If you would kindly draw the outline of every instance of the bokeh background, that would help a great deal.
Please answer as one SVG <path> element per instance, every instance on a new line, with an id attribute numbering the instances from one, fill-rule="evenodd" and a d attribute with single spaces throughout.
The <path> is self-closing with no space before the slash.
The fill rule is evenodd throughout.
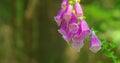
<path id="1" fill-rule="evenodd" d="M 103 53 L 99 53 L 95 54 L 90 51 L 89 50 L 89 39 L 85 40 L 85 46 L 81 49 L 80 53 L 78 53 L 73 49 L 71 48 L 57 31 L 59 28 L 53 18 L 57 13 L 60 9 L 61 5 L 60 7 L 61 0 L 0 0 L 0 63 L 113 63 L 112 59 L 108 57 Z M 98 32 L 97 34 L 99 38 L 103 40 L 107 40 L 109 42 L 114 42 L 119 45 L 114 49 L 115 53 L 119 58 L 117 59 L 120 59 L 120 12 L 120 0 L 81 0 L 81 4 L 83 8 L 84 14 L 86 16 L 86 20 L 91 28 L 98 30 Z"/>

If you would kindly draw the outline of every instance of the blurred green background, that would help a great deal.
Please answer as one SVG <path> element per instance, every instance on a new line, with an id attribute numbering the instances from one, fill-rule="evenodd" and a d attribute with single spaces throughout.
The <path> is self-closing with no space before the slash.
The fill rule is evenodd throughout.
<path id="1" fill-rule="evenodd" d="M 108 57 L 103 53 L 99 53 L 95 54 L 90 51 L 89 50 L 89 39 L 85 40 L 85 46 L 81 49 L 80 53 L 78 53 L 73 49 L 71 48 L 57 31 L 59 28 L 53 18 L 57 13 L 60 9 L 61 5 L 60 7 L 61 0 L 0 0 L 0 63 L 113 63 L 112 59 Z M 86 20 L 91 28 L 93 28 L 99 31 L 97 34 L 98 35 L 100 39 L 106 40 L 112 42 L 114 42 L 119 45 L 114 49 L 115 53 L 119 58 L 117 59 L 120 59 L 120 12 L 120 0 L 81 0 L 81 4 L 83 8 L 84 14 L 86 16 Z"/>

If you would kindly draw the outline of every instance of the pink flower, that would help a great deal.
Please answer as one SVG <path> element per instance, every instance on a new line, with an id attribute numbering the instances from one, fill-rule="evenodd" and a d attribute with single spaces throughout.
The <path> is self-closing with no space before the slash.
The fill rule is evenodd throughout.
<path id="1" fill-rule="evenodd" d="M 91 32 L 90 27 L 89 29 L 88 24 L 84 21 L 86 20 L 81 20 L 78 31 L 74 34 L 74 36 L 72 40 L 73 40 L 77 41 L 75 40 L 79 41 L 83 40 L 89 36 Z"/>
<path id="2" fill-rule="evenodd" d="M 64 16 L 63 16 L 66 21 L 69 21 L 72 15 L 72 6 L 70 5 L 68 5 L 64 14 Z"/>
<path id="3" fill-rule="evenodd" d="M 87 38 L 91 33 L 91 31 L 86 21 L 82 19 L 80 23 L 80 32 L 79 32 L 83 39 Z"/>
<path id="4" fill-rule="evenodd" d="M 57 15 L 57 16 L 54 17 L 55 20 L 58 25 L 59 27 L 62 21 L 63 15 L 65 11 L 64 9 L 61 9 Z"/>
<path id="5" fill-rule="evenodd" d="M 83 12 L 80 4 L 78 3 L 80 2 L 76 2 L 74 6 L 74 7 L 76 14 L 77 17 L 82 17 L 83 16 Z"/>
<path id="6" fill-rule="evenodd" d="M 68 4 L 68 0 L 62 0 L 61 7 L 65 9 L 66 9 L 66 8 Z"/>
<path id="7" fill-rule="evenodd" d="M 78 31 L 79 27 L 78 23 L 77 18 L 73 13 L 70 21 L 69 24 L 69 29 L 72 33 L 76 33 Z"/>
<path id="8" fill-rule="evenodd" d="M 58 31 L 60 34 L 64 36 L 64 34 L 65 36 L 68 30 L 68 26 L 67 21 L 63 20 L 63 21 L 59 30 Z"/>
<path id="9" fill-rule="evenodd" d="M 90 50 L 95 53 L 96 53 L 101 49 L 101 45 L 99 40 L 95 33 L 93 31 L 92 34 L 90 41 Z"/>
<path id="10" fill-rule="evenodd" d="M 70 31 L 68 31 L 66 35 L 63 36 L 63 37 L 67 42 L 69 45 L 69 42 L 72 38 L 73 37 L 73 33 Z"/>
<path id="11" fill-rule="evenodd" d="M 79 53 L 80 51 L 80 50 L 84 45 L 84 40 L 79 40 L 81 41 L 77 40 L 73 40 L 72 47 L 75 48 Z M 78 37 L 77 36 L 77 38 L 78 38 Z"/>

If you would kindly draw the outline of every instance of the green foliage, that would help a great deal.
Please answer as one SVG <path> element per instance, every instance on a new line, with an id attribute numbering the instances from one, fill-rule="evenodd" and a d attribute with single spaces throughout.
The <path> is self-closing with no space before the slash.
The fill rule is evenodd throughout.
<path id="1" fill-rule="evenodd" d="M 101 51 L 106 53 L 106 56 L 112 58 L 112 59 L 114 62 L 115 63 L 119 63 L 120 60 L 117 60 L 118 57 L 116 56 L 114 51 L 112 50 L 117 46 L 116 43 L 112 42 L 104 41 L 100 42 L 102 43 L 102 50 Z"/>

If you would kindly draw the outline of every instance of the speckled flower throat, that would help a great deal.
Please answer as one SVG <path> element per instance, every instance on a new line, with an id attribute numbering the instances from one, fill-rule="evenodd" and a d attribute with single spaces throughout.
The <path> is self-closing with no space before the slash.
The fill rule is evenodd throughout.
<path id="1" fill-rule="evenodd" d="M 59 27 L 58 31 L 62 36 L 65 41 L 75 49 L 79 52 L 80 50 L 84 45 L 84 40 L 89 36 L 91 36 L 90 41 L 90 48 L 89 48 L 92 52 L 96 53 L 101 49 L 101 45 L 99 40 L 94 31 L 92 31 L 89 27 L 87 23 L 83 17 L 84 14 L 81 6 L 79 2 L 81 1 L 79 0 L 62 0 L 61 4 L 61 8 L 59 12 L 58 13 L 54 18 L 56 22 Z"/>

